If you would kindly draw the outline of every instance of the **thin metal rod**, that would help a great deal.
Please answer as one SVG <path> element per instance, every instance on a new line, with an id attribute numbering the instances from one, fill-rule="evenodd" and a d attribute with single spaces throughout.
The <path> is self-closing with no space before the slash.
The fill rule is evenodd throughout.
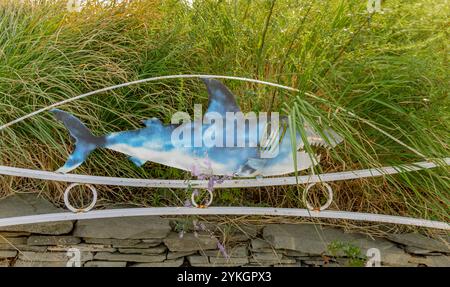
<path id="1" fill-rule="evenodd" d="M 316 218 L 339 219 L 362 221 L 376 222 L 405 225 L 409 225 L 439 229 L 450 230 L 450 225 L 445 222 L 435 221 L 405 217 L 378 214 L 338 211 L 311 211 L 304 209 L 280 208 L 235 207 L 224 207 L 195 208 L 181 207 L 132 208 L 126 209 L 113 209 L 92 211 L 85 213 L 58 213 L 13 217 L 0 219 L 0 227 L 4 227 L 22 224 L 43 223 L 71 220 L 98 219 L 103 218 L 125 217 L 138 216 L 164 216 L 187 215 L 227 215 L 252 216 L 256 215 L 261 216 L 280 216 L 295 217 Z"/>
<path id="2" fill-rule="evenodd" d="M 275 186 L 305 184 L 321 182 L 328 182 L 381 176 L 406 172 L 416 171 L 434 168 L 440 166 L 432 162 L 425 161 L 412 164 L 400 165 L 396 167 L 392 166 L 351 171 L 311 175 L 282 177 L 270 178 L 236 179 L 226 180 L 215 185 L 216 188 L 235 188 Z M 0 174 L 12 176 L 64 182 L 103 185 L 139 187 L 172 188 L 186 188 L 190 186 L 198 188 L 208 188 L 208 180 L 194 180 L 190 181 L 182 180 L 140 179 L 134 178 L 124 178 L 100 176 L 81 175 L 75 174 L 63 174 L 52 172 L 12 167 L 4 166 L 0 166 Z M 446 165 L 450 165 L 450 158 L 439 159 Z"/>
<path id="3" fill-rule="evenodd" d="M 265 81 L 242 77 L 218 75 L 200 74 L 188 74 L 184 75 L 171 75 L 154 77 L 137 80 L 108 87 L 93 91 L 77 96 L 55 103 L 45 107 L 23 116 L 1 126 L 0 127 L 0 131 L 24 120 L 51 109 L 89 96 L 112 90 L 119 88 L 142 83 L 167 79 L 194 78 L 210 78 L 227 79 L 243 81 L 267 85 L 292 91 L 299 92 L 299 90 L 295 88 L 274 83 Z M 373 124 L 367 120 L 358 116 L 342 107 L 339 108 L 355 118 L 362 121 L 408 149 L 427 160 L 426 156 L 410 146 Z M 318 98 L 314 95 L 307 93 L 307 95 Z"/>
<path id="4" fill-rule="evenodd" d="M 294 88 L 270 82 L 247 78 L 231 76 L 215 75 L 189 74 L 191 75 L 173 75 L 161 76 L 143 79 L 120 84 L 108 87 L 93 91 L 58 102 L 45 107 L 23 116 L 1 126 L 0 127 L 0 131 L 17 123 L 34 116 L 43 112 L 62 105 L 84 98 L 93 95 L 123 87 L 148 82 L 169 79 L 192 78 L 212 78 L 227 79 L 244 81 L 256 83 L 263 84 L 284 89 L 292 91 L 300 91 Z"/>

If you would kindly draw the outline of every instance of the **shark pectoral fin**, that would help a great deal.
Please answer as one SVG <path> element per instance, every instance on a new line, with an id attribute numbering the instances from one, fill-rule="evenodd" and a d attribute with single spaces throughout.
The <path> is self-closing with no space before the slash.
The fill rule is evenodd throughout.
<path id="1" fill-rule="evenodd" d="M 263 169 L 267 161 L 266 159 L 250 158 L 249 158 L 247 162 L 239 168 L 237 172 L 234 174 L 237 176 L 246 177 L 250 177 L 259 175 L 261 170 Z"/>
<path id="2" fill-rule="evenodd" d="M 129 157 L 129 160 L 133 162 L 137 167 L 140 167 L 145 164 L 146 160 L 143 160 L 139 158 L 135 157 L 131 157 L 133 156 Z"/>
<path id="3" fill-rule="evenodd" d="M 249 158 L 246 164 L 247 165 L 256 170 L 258 170 L 262 169 L 265 165 L 267 161 L 266 159 L 253 158 Z"/>

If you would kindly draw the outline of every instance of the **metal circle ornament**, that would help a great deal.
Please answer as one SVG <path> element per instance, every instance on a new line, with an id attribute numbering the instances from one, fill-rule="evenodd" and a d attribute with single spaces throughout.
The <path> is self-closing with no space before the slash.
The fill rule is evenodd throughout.
<path id="1" fill-rule="evenodd" d="M 97 191 L 92 185 L 88 184 L 72 183 L 66 189 L 64 193 L 64 202 L 67 208 L 71 211 L 75 213 L 87 212 L 91 210 L 95 205 L 97 201 Z M 69 197 L 70 191 L 75 187 L 80 185 L 84 185 L 88 187 L 91 191 L 93 197 L 91 202 L 90 205 L 84 208 L 76 208 L 72 206 L 69 200 Z"/>
<path id="2" fill-rule="evenodd" d="M 209 194 L 209 200 L 204 204 L 199 204 L 197 203 L 195 197 L 199 194 L 196 191 L 192 192 L 191 198 L 191 202 L 194 207 L 199 208 L 206 208 L 210 206 L 213 200 L 213 195 L 212 191 L 208 190 L 206 190 Z"/>
<path id="3" fill-rule="evenodd" d="M 309 191 L 313 186 L 317 184 L 318 183 L 312 183 L 308 185 L 305 189 L 303 193 L 303 201 L 306 205 L 309 210 L 312 211 L 322 211 L 327 209 L 331 204 L 333 200 L 333 191 L 330 185 L 324 182 L 320 183 L 325 187 L 328 195 L 328 199 L 326 203 L 318 208 L 313 207 L 308 201 L 307 198 Z"/>

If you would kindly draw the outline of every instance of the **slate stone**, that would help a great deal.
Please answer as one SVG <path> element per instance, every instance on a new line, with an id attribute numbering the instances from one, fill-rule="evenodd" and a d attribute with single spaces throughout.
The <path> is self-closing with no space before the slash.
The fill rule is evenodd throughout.
<path id="1" fill-rule="evenodd" d="M 247 241 L 256 237 L 262 228 L 254 225 L 243 225 L 238 227 L 234 226 L 233 226 L 232 230 L 224 236 L 226 238 L 222 238 L 223 241 L 232 242 L 242 242 Z"/>
<path id="2" fill-rule="evenodd" d="M 282 264 L 274 264 L 273 267 L 303 267 L 304 265 L 303 266 L 301 262 L 294 262 L 296 263 Z"/>
<path id="3" fill-rule="evenodd" d="M 278 257 L 276 254 L 262 253 L 256 253 L 258 254 L 253 254 L 253 256 L 249 259 L 251 263 L 260 263 L 266 265 L 268 264 L 272 265 L 277 264 L 291 264 L 296 263 L 295 259 L 280 255 Z"/>
<path id="4" fill-rule="evenodd" d="M 390 252 L 386 253 L 381 253 L 381 264 L 382 266 L 403 267 L 415 267 L 418 265 L 415 263 L 411 262 L 411 261 L 413 257 L 410 255 L 406 253 L 398 252 Z"/>
<path id="5" fill-rule="evenodd" d="M 210 263 L 214 266 L 222 266 L 227 267 L 238 266 L 242 266 L 249 263 L 249 262 L 248 258 L 233 258 L 215 257 L 210 257 L 209 259 Z"/>
<path id="6" fill-rule="evenodd" d="M 184 252 L 168 252 L 167 254 L 167 258 L 168 260 L 175 259 L 188 256 L 193 254 L 197 252 L 195 251 L 188 251 Z"/>
<path id="7" fill-rule="evenodd" d="M 323 267 L 340 267 L 342 266 L 338 263 L 332 262 L 330 262 L 325 264 L 324 263 Z"/>
<path id="8" fill-rule="evenodd" d="M 442 253 L 436 252 L 429 250 L 424 249 L 413 246 L 405 246 L 405 251 L 410 254 L 415 255 L 423 255 L 432 256 L 434 255 L 438 256 L 443 254 Z"/>
<path id="9" fill-rule="evenodd" d="M 142 254 L 146 255 L 151 254 L 161 254 L 166 252 L 167 248 L 167 247 L 163 245 L 158 245 L 160 246 L 149 248 L 144 249 L 142 248 L 119 248 L 119 253 L 128 254 Z"/>
<path id="10" fill-rule="evenodd" d="M 160 245 L 162 243 L 162 239 L 144 239 L 141 241 L 147 244 L 147 246 L 152 247 Z"/>
<path id="11" fill-rule="evenodd" d="M 14 267 L 66 267 L 67 263 L 68 262 L 60 261 L 50 261 L 46 262 L 44 261 L 31 261 L 21 260 L 17 260 L 14 265 Z"/>
<path id="12" fill-rule="evenodd" d="M 41 197 L 39 197 L 35 194 L 21 194 L 17 193 L 17 194 L 1 199 L 0 200 L 0 218 L 14 217 L 17 216 L 33 215 L 63 212 L 64 210 L 56 207 L 46 200 Z M 22 232 L 39 234 L 56 235 L 66 234 L 71 232 L 73 228 L 73 221 L 60 221 L 62 222 L 57 222 L 33 224 L 20 225 L 5 227 L 0 227 L 0 231 L 17 232 Z"/>
<path id="13" fill-rule="evenodd" d="M 181 239 L 178 233 L 171 232 L 168 237 L 163 240 L 164 244 L 168 247 L 169 250 L 173 252 L 184 251 L 193 251 L 213 249 L 217 249 L 217 239 L 211 238 L 206 234 L 199 234 L 197 238 L 193 233 L 186 233 Z"/>
<path id="14" fill-rule="evenodd" d="M 219 238 L 221 238 L 221 242 L 235 243 L 246 242 L 251 239 L 248 235 L 241 233 L 235 233 L 231 234 L 228 234 Z"/>
<path id="15" fill-rule="evenodd" d="M 199 251 L 200 255 L 204 256 L 213 257 L 223 257 L 223 255 L 220 250 L 216 249 L 212 250 L 203 250 Z"/>
<path id="16" fill-rule="evenodd" d="M 45 246 L 32 246 L 20 244 L 19 245 L 1 244 L 0 245 L 0 250 L 15 250 L 26 251 L 39 252 L 43 252 L 47 251 L 47 247 Z"/>
<path id="17" fill-rule="evenodd" d="M 273 253 L 253 253 L 251 257 L 257 262 L 260 261 L 267 261 L 276 262 L 280 261 L 283 257 L 283 256 L 284 255 L 275 253 L 271 252 Z"/>
<path id="18" fill-rule="evenodd" d="M 26 237 L 31 235 L 31 233 L 27 232 L 0 232 L 0 239 L 1 241 L 1 237 L 11 238 L 18 237 Z"/>
<path id="19" fill-rule="evenodd" d="M 161 262 L 165 260 L 166 259 L 166 255 L 165 254 L 151 255 L 129 254 L 112 253 L 104 252 L 98 252 L 94 257 L 95 260 L 114 261 L 140 262 L 147 263 L 157 262 Z"/>
<path id="20" fill-rule="evenodd" d="M 10 261 L 7 259 L 0 259 L 0 267 L 9 267 L 10 265 Z"/>
<path id="21" fill-rule="evenodd" d="M 131 217 L 111 218 L 101 219 L 79 220 L 76 224 L 73 235 L 79 237 L 113 239 L 153 239 L 164 238 L 167 236 L 171 229 L 168 219 L 155 216 L 149 217 Z"/>
<path id="22" fill-rule="evenodd" d="M 27 244 L 28 237 L 22 237 L 4 238 L 0 237 L 0 244 L 16 245 L 23 245 Z"/>
<path id="23" fill-rule="evenodd" d="M 181 266 L 184 262 L 184 258 L 177 258 L 179 259 L 166 260 L 162 262 L 146 263 L 137 263 L 130 266 L 131 267 L 177 267 Z"/>
<path id="24" fill-rule="evenodd" d="M 263 236 L 275 249 L 283 249 L 299 251 L 304 253 L 313 254 L 321 254 L 327 251 L 328 245 L 332 240 L 337 239 L 348 241 L 352 239 L 351 236 L 346 236 L 342 231 L 335 229 L 322 229 L 319 225 L 317 227 L 322 236 L 321 238 L 313 225 L 305 224 L 300 224 L 296 225 L 290 224 L 285 224 L 281 225 L 278 224 L 274 225 L 268 225 L 263 230 Z"/>
<path id="25" fill-rule="evenodd" d="M 274 265 L 274 264 L 259 262 L 252 262 L 250 258 L 249 262 L 250 263 L 243 266 L 244 267 L 270 267 Z"/>
<path id="26" fill-rule="evenodd" d="M 450 256 L 446 256 L 442 255 L 443 256 L 428 256 L 424 258 L 422 258 L 414 257 L 410 259 L 410 262 L 418 264 L 426 265 L 428 267 L 449 267 L 450 265 Z"/>
<path id="27" fill-rule="evenodd" d="M 83 252 L 83 251 L 92 252 L 114 252 L 118 249 L 107 246 L 101 245 L 97 245 L 81 243 L 81 244 L 74 245 L 56 246 L 49 246 L 48 245 L 47 250 L 53 252 L 65 252 L 70 249 L 75 248 L 76 248 Z"/>
<path id="28" fill-rule="evenodd" d="M 126 239 L 122 240 L 118 239 L 112 239 L 92 238 L 83 238 L 83 242 L 90 244 L 100 244 L 105 246 L 109 246 L 122 247 L 131 247 L 137 245 L 143 241 L 136 239 Z"/>
<path id="29" fill-rule="evenodd" d="M 5 250 L 7 251 L 3 250 L 0 250 L 0 259 L 11 258 L 12 258 L 16 257 L 17 253 L 17 251 Z"/>
<path id="30" fill-rule="evenodd" d="M 64 245 L 77 244 L 81 242 L 79 238 L 71 236 L 37 236 L 33 235 L 28 238 L 27 243 L 27 244 L 31 246 L 35 246 Z"/>
<path id="31" fill-rule="evenodd" d="M 285 255 L 293 257 L 308 256 L 308 254 L 306 253 L 293 250 L 277 250 L 280 251 Z"/>
<path id="32" fill-rule="evenodd" d="M 324 260 L 301 260 L 302 264 L 305 264 L 311 266 L 321 266 L 325 265 L 325 264 Z"/>
<path id="33" fill-rule="evenodd" d="M 251 244 L 250 244 L 252 252 L 253 251 L 270 252 L 274 250 L 273 246 L 267 241 L 263 239 L 259 238 L 256 238 L 251 240 Z"/>
<path id="34" fill-rule="evenodd" d="M 90 244 L 99 244 L 116 248 L 149 248 L 157 246 L 161 244 L 163 240 L 161 240 L 156 244 L 153 242 L 144 242 L 138 239 L 107 239 L 87 238 L 83 238 L 84 242 Z"/>
<path id="35" fill-rule="evenodd" d="M 67 254 L 66 252 L 33 252 L 25 251 L 27 252 L 23 252 L 19 253 L 19 259 L 23 261 L 49 262 L 67 262 L 72 256 Z M 93 260 L 93 254 L 90 252 L 81 252 L 81 256 L 80 261 L 83 262 Z"/>
<path id="36" fill-rule="evenodd" d="M 228 250 L 227 249 L 227 254 L 231 257 L 240 258 L 249 256 L 248 255 L 248 250 L 247 246 L 243 245 L 239 245 L 233 247 Z"/>
<path id="37" fill-rule="evenodd" d="M 296 260 L 300 260 L 302 261 L 307 260 L 320 261 L 324 261 L 324 257 L 320 256 L 302 256 L 298 257 L 295 257 Z M 337 258 L 337 260 L 341 259 L 343 258 Z M 343 260 L 347 260 L 346 258 Z"/>
<path id="38" fill-rule="evenodd" d="M 87 267 L 126 267 L 127 263 L 128 262 L 122 261 L 88 261 L 82 266 Z"/>
<path id="39" fill-rule="evenodd" d="M 415 233 L 407 233 L 405 234 L 389 234 L 388 239 L 394 242 L 404 245 L 408 246 L 412 246 L 428 250 L 446 253 L 450 253 L 450 243 L 448 238 L 445 238 L 446 244 L 442 241 L 430 238 L 427 237 L 421 234 Z"/>
<path id="40" fill-rule="evenodd" d="M 225 248 L 226 252 L 229 257 L 238 258 L 247 258 L 248 254 L 248 250 L 246 246 L 244 245 L 240 245 L 229 248 Z M 199 252 L 203 255 L 213 257 L 224 257 L 220 250 L 206 250 Z"/>
<path id="41" fill-rule="evenodd" d="M 187 259 L 191 266 L 195 266 L 193 267 L 200 266 L 210 266 L 209 257 L 197 255 L 191 255 L 193 256 L 188 256 Z"/>
<path id="42" fill-rule="evenodd" d="M 330 244 L 335 242 L 342 243 L 348 246 L 353 246 L 359 249 L 361 258 L 365 257 L 367 251 L 371 248 L 375 248 L 379 249 L 381 253 L 390 252 L 404 253 L 401 249 L 396 247 L 393 243 L 381 238 L 373 239 L 364 235 L 347 233 L 340 229 L 309 224 L 285 224 L 281 225 L 278 224 L 266 226 L 263 231 L 263 236 L 275 249 L 291 250 L 313 255 L 322 255 L 345 256 L 344 250 L 337 250 L 336 254 L 331 254 Z"/>

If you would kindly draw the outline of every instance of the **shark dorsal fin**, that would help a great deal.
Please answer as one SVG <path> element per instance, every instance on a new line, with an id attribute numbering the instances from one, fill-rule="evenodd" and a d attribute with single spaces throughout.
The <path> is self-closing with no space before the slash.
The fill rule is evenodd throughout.
<path id="1" fill-rule="evenodd" d="M 155 125 L 160 126 L 162 125 L 162 123 L 158 118 L 154 117 L 146 120 L 142 120 L 141 122 L 147 127 L 150 127 Z"/>
<path id="2" fill-rule="evenodd" d="M 207 112 L 215 112 L 225 116 L 227 112 L 240 112 L 240 109 L 236 101 L 235 97 L 232 93 L 224 84 L 217 80 L 208 78 L 202 78 L 202 79 L 206 86 L 208 91 L 209 97 L 208 107 Z"/>

